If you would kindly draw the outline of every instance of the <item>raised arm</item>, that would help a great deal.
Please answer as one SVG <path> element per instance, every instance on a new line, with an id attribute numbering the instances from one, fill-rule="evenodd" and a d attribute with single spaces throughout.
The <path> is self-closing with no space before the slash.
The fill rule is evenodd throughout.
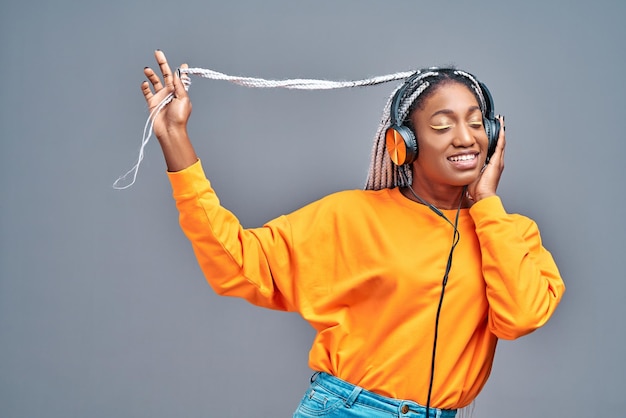
<path id="1" fill-rule="evenodd" d="M 284 220 L 274 223 L 274 227 L 259 228 L 248 230 L 243 228 L 235 215 L 221 206 L 220 202 L 206 177 L 187 133 L 187 124 L 192 108 L 191 101 L 177 72 L 172 72 L 162 51 L 156 50 L 155 55 L 161 74 L 161 78 L 149 66 L 143 70 L 148 80 L 142 83 L 142 91 L 151 114 L 171 92 L 174 98 L 159 113 L 154 122 L 153 129 L 163 151 L 178 210 L 181 228 L 192 244 L 198 262 L 208 282 L 218 294 L 240 297 L 258 305 L 274 309 L 293 310 L 294 291 L 289 270 L 290 249 L 287 242 L 289 232 Z M 274 281 L 278 275 L 283 279 L 281 283 Z M 184 63 L 181 68 L 188 67 Z"/>

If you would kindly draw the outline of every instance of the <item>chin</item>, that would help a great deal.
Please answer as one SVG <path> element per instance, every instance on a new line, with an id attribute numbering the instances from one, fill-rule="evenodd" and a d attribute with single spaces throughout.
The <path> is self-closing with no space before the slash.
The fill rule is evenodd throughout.
<path id="1" fill-rule="evenodd" d="M 466 186 L 472 183 L 477 179 L 480 174 L 480 171 L 474 172 L 469 173 L 464 173 L 464 175 L 456 176 L 455 177 L 450 179 L 450 185 L 453 186 Z"/>

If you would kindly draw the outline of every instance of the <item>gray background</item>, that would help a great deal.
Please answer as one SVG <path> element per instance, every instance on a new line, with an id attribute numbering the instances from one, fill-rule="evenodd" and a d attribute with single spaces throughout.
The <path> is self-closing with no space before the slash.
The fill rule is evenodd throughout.
<path id="1" fill-rule="evenodd" d="M 147 112 L 139 89 L 144 65 L 153 65 L 152 50 L 162 48 L 173 64 L 188 63 L 233 74 L 277 78 L 353 79 L 435 65 L 455 64 L 478 75 L 492 91 L 498 112 L 507 115 L 507 166 L 499 190 L 509 212 L 522 212 L 538 221 L 545 244 L 553 253 L 569 288 L 560 307 L 545 328 L 519 340 L 499 344 L 492 377 L 474 405 L 475 418 L 622 416 L 626 405 L 624 243 L 624 177 L 626 93 L 624 48 L 626 7 L 623 1 L 369 1 L 187 1 L 177 4 L 160 1 L 11 1 L 0 3 L 0 58 L 3 80 L 0 101 L 0 412 L 2 418 L 60 417 L 288 417 L 308 384 L 307 356 L 313 330 L 296 315 L 265 311 L 240 300 L 216 297 L 203 279 L 187 241 L 180 231 L 159 147 L 151 141 L 135 187 L 125 191 L 112 190 L 112 182 L 134 164 Z M 235 212 L 245 226 L 255 226 L 336 190 L 363 187 L 368 166 L 371 142 L 385 102 L 396 83 L 364 89 L 312 92 L 249 89 L 194 77 L 190 92 L 195 106 L 189 132 L 224 205 Z"/>

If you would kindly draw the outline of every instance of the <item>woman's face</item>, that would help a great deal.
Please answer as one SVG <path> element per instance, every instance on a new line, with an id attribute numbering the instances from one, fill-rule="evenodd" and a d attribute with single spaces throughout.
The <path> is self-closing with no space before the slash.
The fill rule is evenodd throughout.
<path id="1" fill-rule="evenodd" d="M 450 81 L 436 87 L 435 91 L 423 102 L 421 107 L 414 110 L 410 116 L 416 135 L 418 146 L 418 156 L 413 165 L 414 182 L 429 182 L 431 187 L 444 186 L 463 186 L 471 183 L 478 177 L 486 159 L 488 147 L 488 140 L 483 124 L 483 118 L 477 99 L 466 86 L 457 82 Z"/>

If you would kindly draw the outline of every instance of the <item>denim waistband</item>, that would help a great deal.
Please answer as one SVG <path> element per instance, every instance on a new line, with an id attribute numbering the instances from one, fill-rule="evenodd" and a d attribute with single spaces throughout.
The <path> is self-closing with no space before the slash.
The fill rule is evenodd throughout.
<path id="1" fill-rule="evenodd" d="M 368 391 L 341 379 L 323 372 L 316 372 L 311 379 L 312 384 L 319 385 L 350 403 L 357 403 L 392 413 L 400 417 L 425 417 L 426 411 L 426 407 L 419 404 L 413 401 L 397 399 L 383 396 L 370 391 Z M 455 418 L 457 410 L 447 410 L 430 407 L 429 412 L 430 418 Z"/>

